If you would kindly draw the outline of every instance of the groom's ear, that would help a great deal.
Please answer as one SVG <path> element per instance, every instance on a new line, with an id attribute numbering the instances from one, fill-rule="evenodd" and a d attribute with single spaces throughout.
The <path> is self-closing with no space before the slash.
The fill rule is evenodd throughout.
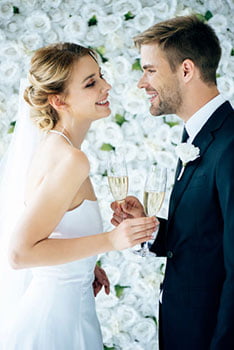
<path id="1" fill-rule="evenodd" d="M 194 63 L 191 59 L 185 59 L 182 63 L 181 68 L 182 78 L 184 82 L 184 83 L 188 83 L 194 77 L 196 73 L 196 69 Z"/>

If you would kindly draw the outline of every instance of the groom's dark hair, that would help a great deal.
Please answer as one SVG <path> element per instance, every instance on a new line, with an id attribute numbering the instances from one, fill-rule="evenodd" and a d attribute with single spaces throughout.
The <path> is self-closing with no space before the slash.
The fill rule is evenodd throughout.
<path id="1" fill-rule="evenodd" d="M 221 49 L 219 41 L 213 29 L 208 24 L 203 22 L 195 15 L 189 16 L 182 16 L 167 20 L 156 24 L 135 37 L 134 38 L 135 45 L 139 48 L 143 45 L 157 43 L 164 52 L 173 72 L 177 70 L 178 65 L 182 63 L 186 59 L 191 59 L 196 66 L 200 71 L 201 79 L 208 84 L 216 84 L 216 72 L 221 55 Z"/>

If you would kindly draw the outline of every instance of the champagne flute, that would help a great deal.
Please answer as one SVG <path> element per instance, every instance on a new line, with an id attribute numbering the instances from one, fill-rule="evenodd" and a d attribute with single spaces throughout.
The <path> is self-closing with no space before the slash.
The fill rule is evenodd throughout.
<path id="1" fill-rule="evenodd" d="M 118 203 L 120 203 L 124 202 L 128 192 L 128 179 L 127 168 L 125 158 L 123 153 L 117 150 L 115 151 L 111 151 L 110 154 L 108 161 L 108 167 L 107 171 L 108 179 L 109 186 L 113 197 Z"/>
<path id="2" fill-rule="evenodd" d="M 167 179 L 167 169 L 157 165 L 153 165 L 147 177 L 145 184 L 144 193 L 144 197 L 143 201 L 145 212 L 147 216 L 157 216 L 158 213 L 163 203 L 165 195 Z M 143 243 L 141 249 L 133 252 L 143 257 L 148 256 L 155 256 L 157 255 L 149 250 L 149 244 L 152 244 L 157 236 L 159 228 L 153 233 L 153 240 L 149 241 Z"/>

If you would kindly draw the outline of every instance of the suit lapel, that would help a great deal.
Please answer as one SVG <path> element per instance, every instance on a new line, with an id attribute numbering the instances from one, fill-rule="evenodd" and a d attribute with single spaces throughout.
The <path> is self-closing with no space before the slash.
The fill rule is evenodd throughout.
<path id="1" fill-rule="evenodd" d="M 199 147 L 200 151 L 200 157 L 193 161 L 187 164 L 184 172 L 182 177 L 179 181 L 175 180 L 174 188 L 171 195 L 170 202 L 168 222 L 169 224 L 173 217 L 176 209 L 182 197 L 184 192 L 191 180 L 194 172 L 199 165 L 205 153 L 210 145 L 214 139 L 214 131 L 220 128 L 224 122 L 228 114 L 232 109 L 231 105 L 227 102 L 223 103 L 212 115 L 194 139 L 193 144 L 194 146 Z"/>

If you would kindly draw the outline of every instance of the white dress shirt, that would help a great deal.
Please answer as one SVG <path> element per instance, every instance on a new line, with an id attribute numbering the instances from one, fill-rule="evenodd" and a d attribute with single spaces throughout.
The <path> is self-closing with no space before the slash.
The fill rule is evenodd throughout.
<path id="1" fill-rule="evenodd" d="M 188 140 L 187 141 L 188 143 L 192 143 L 194 139 L 199 132 L 210 117 L 219 106 L 225 102 L 225 100 L 222 95 L 219 94 L 211 100 L 190 117 L 188 121 L 184 125 L 189 136 Z"/>

